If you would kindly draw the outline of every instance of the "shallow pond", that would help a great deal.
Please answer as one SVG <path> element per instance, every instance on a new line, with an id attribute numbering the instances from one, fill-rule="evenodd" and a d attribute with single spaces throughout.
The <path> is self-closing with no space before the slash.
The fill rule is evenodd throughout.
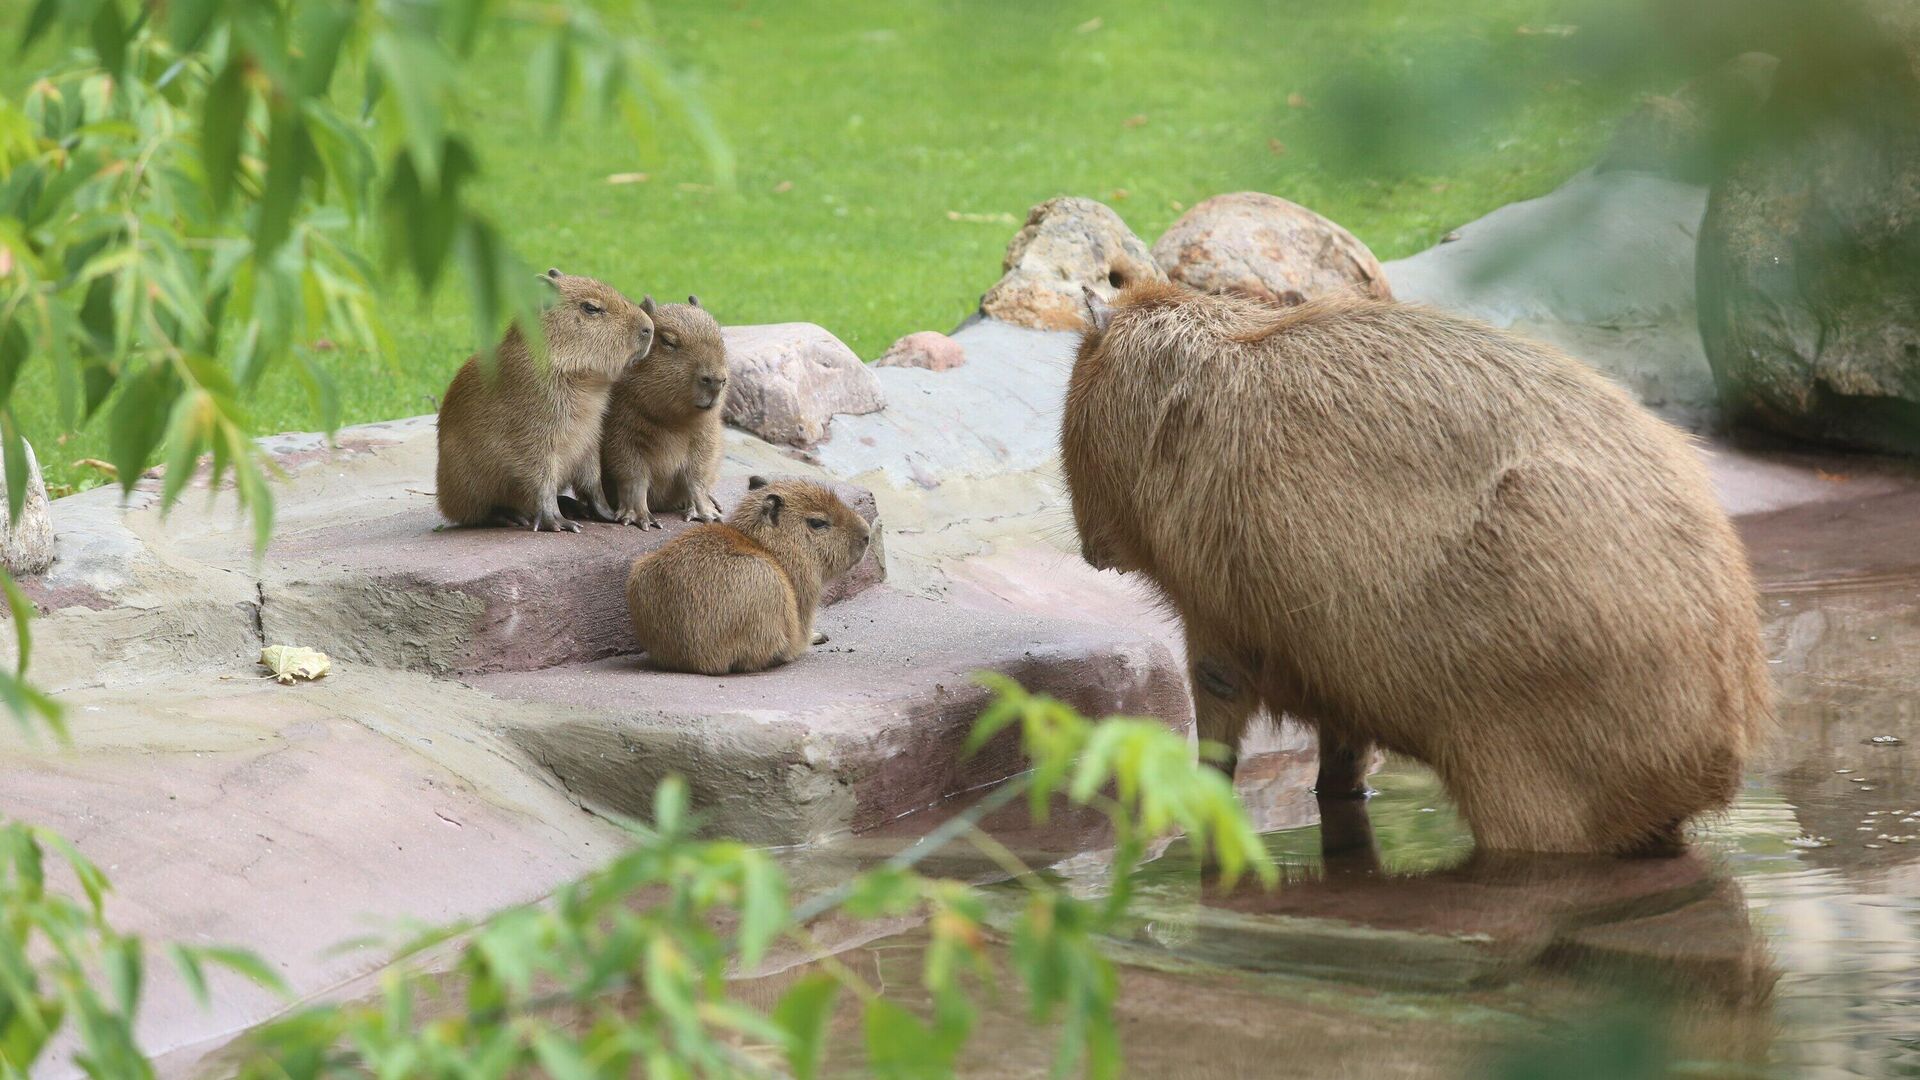
<path id="1" fill-rule="evenodd" d="M 1768 588 L 1768 643 L 1781 690 L 1781 728 L 1730 811 L 1698 824 L 1686 855 L 1654 860 L 1480 859 L 1433 776 L 1412 762 L 1387 761 L 1363 812 L 1329 803 L 1324 825 L 1309 791 L 1311 763 L 1282 751 L 1243 760 L 1238 786 L 1286 873 L 1279 889 L 1210 890 L 1178 841 L 1144 868 L 1131 931 L 1110 942 L 1122 972 L 1119 1016 L 1129 1075 L 1156 1077 L 1639 1076 L 1920 1077 L 1920 694 L 1920 577 L 1877 573 L 1783 578 Z M 968 1076 L 1047 1076 L 1054 1035 L 1028 1024 L 1012 977 L 968 1049 Z M 906 926 L 837 957 L 912 1006 L 923 942 L 918 927 Z M 1096 889 L 1106 869 L 1097 849 L 1076 854 L 1071 814 L 1043 832 L 1009 828 L 1007 844 L 1072 882 Z M 771 1002 L 793 971 L 745 985 L 744 992 Z M 857 1065 L 857 1020 L 846 1015 L 839 1044 Z M 864 843 L 883 848 L 927 827 L 924 822 Z M 1329 836 L 1343 854 L 1322 857 Z"/>

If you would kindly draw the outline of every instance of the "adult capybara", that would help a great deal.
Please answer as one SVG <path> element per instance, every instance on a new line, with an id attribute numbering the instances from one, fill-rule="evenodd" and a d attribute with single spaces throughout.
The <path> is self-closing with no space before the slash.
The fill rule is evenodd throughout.
<path id="1" fill-rule="evenodd" d="M 1392 302 L 1337 296 L 1287 308 L 1149 283 L 1123 292 L 1110 309 L 1090 298 L 1092 325 L 1079 347 L 1065 406 L 1061 448 L 1083 552 L 1092 566 L 1145 573 L 1183 621 L 1200 735 L 1234 747 L 1258 707 L 1317 726 L 1322 744 L 1322 796 L 1364 792 L 1361 764 L 1375 745 L 1425 761 L 1442 778 L 1483 848 L 1527 851 L 1633 853 L 1673 847 L 1689 817 L 1730 801 L 1745 759 L 1771 720 L 1771 690 L 1758 636 L 1758 602 L 1742 550 L 1687 439 L 1593 371 L 1557 351 L 1463 318 Z"/>
<path id="2" fill-rule="evenodd" d="M 460 525 L 503 524 L 549 531 L 579 531 L 579 526 L 561 515 L 559 492 L 571 486 L 577 504 L 602 521 L 613 518 L 600 487 L 600 433 L 608 396 L 618 376 L 650 350 L 655 332 L 650 317 L 618 291 L 598 280 L 549 270 L 544 278 L 554 291 L 553 301 L 541 314 L 548 356 L 535 359 L 519 326 L 511 326 L 496 352 L 494 370 L 487 371 L 476 354 L 457 373 L 440 405 L 437 436 L 436 497 L 443 516 Z"/>

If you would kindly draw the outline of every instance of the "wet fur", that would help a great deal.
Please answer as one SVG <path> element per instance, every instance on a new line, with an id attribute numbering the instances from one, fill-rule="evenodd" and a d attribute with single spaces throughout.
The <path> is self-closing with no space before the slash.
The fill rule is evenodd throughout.
<path id="1" fill-rule="evenodd" d="M 652 350 L 642 362 L 634 365 L 616 383 L 609 402 L 601 449 L 602 479 L 617 521 L 657 528 L 652 512 L 684 511 L 688 520 L 718 521 L 723 514 L 713 494 L 724 449 L 723 416 L 727 378 L 726 352 L 719 324 L 696 303 L 652 306 L 647 306 L 657 329 Z"/>
<path id="2" fill-rule="evenodd" d="M 1185 624 L 1201 736 L 1234 747 L 1259 707 L 1315 725 L 1322 739 L 1321 795 L 1363 793 L 1364 750 L 1375 744 L 1426 762 L 1443 779 L 1482 847 L 1495 850 L 1620 854 L 1673 848 L 1687 819 L 1730 802 L 1745 760 L 1772 721 L 1771 688 L 1758 633 L 1758 602 L 1743 550 L 1686 438 L 1593 371 L 1557 351 L 1466 319 L 1390 302 L 1339 296 L 1288 308 L 1150 284 L 1121 294 L 1106 328 L 1085 335 L 1070 382 L 1061 443 L 1082 548 L 1093 565 L 1145 572 Z"/>
<path id="3" fill-rule="evenodd" d="M 541 316 L 548 352 L 545 362 L 535 360 L 518 326 L 510 328 L 498 349 L 491 373 L 477 354 L 460 367 L 438 410 L 436 498 L 443 516 L 461 525 L 506 524 L 552 531 L 577 531 L 579 527 L 561 516 L 559 492 L 571 487 L 579 503 L 604 520 L 611 515 L 601 492 L 599 447 L 602 418 L 615 378 L 652 345 L 653 323 L 641 309 L 616 290 L 595 279 L 548 272 L 555 299 Z M 592 303 L 602 312 L 589 316 L 581 305 Z"/>
<path id="4" fill-rule="evenodd" d="M 722 523 L 696 525 L 634 563 L 627 584 L 628 607 L 636 639 L 657 667 L 713 675 L 758 671 L 797 659 L 811 644 L 814 614 L 825 584 L 855 566 L 870 541 L 868 523 L 824 485 L 802 480 L 763 481 L 755 477 L 748 493 Z M 825 528 L 812 528 L 808 520 L 825 520 Z"/>

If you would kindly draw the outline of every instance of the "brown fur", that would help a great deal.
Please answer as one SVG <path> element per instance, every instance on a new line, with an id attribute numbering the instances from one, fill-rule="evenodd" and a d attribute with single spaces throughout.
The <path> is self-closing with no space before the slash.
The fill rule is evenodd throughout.
<path id="1" fill-rule="evenodd" d="M 691 296 L 688 304 L 654 306 L 649 296 L 641 304 L 657 328 L 653 348 L 643 361 L 632 366 L 616 383 L 609 404 L 601 446 L 603 483 L 618 522 L 659 528 L 652 511 L 684 510 L 688 521 L 719 521 L 723 513 L 712 493 L 723 453 L 723 412 L 728 375 L 725 348 L 719 325 Z"/>
<path id="2" fill-rule="evenodd" d="M 534 358 L 518 326 L 511 327 L 497 351 L 494 371 L 487 371 L 478 355 L 467 360 L 450 385 L 439 410 L 436 497 L 442 514 L 462 525 L 498 523 L 549 531 L 579 531 L 579 526 L 561 516 L 558 496 L 567 487 L 603 521 L 612 517 L 601 492 L 599 442 L 602 418 L 613 382 L 635 358 L 645 355 L 652 343 L 653 325 L 647 314 L 612 287 L 598 281 L 550 270 L 546 277 L 557 296 L 541 317 L 548 353 L 544 363 Z"/>
<path id="3" fill-rule="evenodd" d="M 1758 603 L 1743 551 L 1684 435 L 1652 416 L 1598 374 L 1559 352 L 1469 320 L 1390 302 L 1342 296 L 1284 309 L 1152 284 L 1125 291 L 1083 339 L 1069 386 L 1061 442 L 1076 523 L 1092 565 L 1145 572 L 1185 624 L 1200 736 L 1235 746 L 1259 706 L 1317 726 L 1322 740 L 1322 796 L 1362 792 L 1365 752 L 1374 744 L 1427 762 L 1443 780 L 1485 849 L 1627 853 L 1674 845 L 1686 819 L 1731 800 L 1745 759 L 1771 721 L 1771 689 L 1758 635 Z"/>
<path id="4" fill-rule="evenodd" d="M 814 612 L 825 584 L 857 564 L 869 541 L 869 525 L 824 485 L 802 480 L 767 481 L 754 477 L 749 492 L 723 523 L 697 525 L 634 563 L 627 584 L 628 605 L 636 637 L 657 667 L 712 675 L 763 670 L 798 658 L 811 643 Z"/>

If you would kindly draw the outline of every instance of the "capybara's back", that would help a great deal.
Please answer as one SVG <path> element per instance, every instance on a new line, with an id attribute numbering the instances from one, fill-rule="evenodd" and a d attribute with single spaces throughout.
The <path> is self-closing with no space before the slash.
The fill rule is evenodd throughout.
<path id="1" fill-rule="evenodd" d="M 1352 746 L 1373 743 L 1427 762 L 1442 777 L 1484 847 L 1537 851 L 1634 852 L 1672 844 L 1687 818 L 1730 801 L 1744 760 L 1771 718 L 1770 682 L 1759 642 L 1757 599 L 1742 549 L 1686 439 L 1590 369 L 1551 349 L 1466 319 L 1392 302 L 1333 297 L 1288 309 L 1158 285 L 1131 289 L 1081 345 L 1063 423 L 1063 455 L 1084 546 L 1094 564 L 1146 572 L 1185 621 L 1202 735 L 1236 745 L 1251 706 L 1291 713 Z"/>

